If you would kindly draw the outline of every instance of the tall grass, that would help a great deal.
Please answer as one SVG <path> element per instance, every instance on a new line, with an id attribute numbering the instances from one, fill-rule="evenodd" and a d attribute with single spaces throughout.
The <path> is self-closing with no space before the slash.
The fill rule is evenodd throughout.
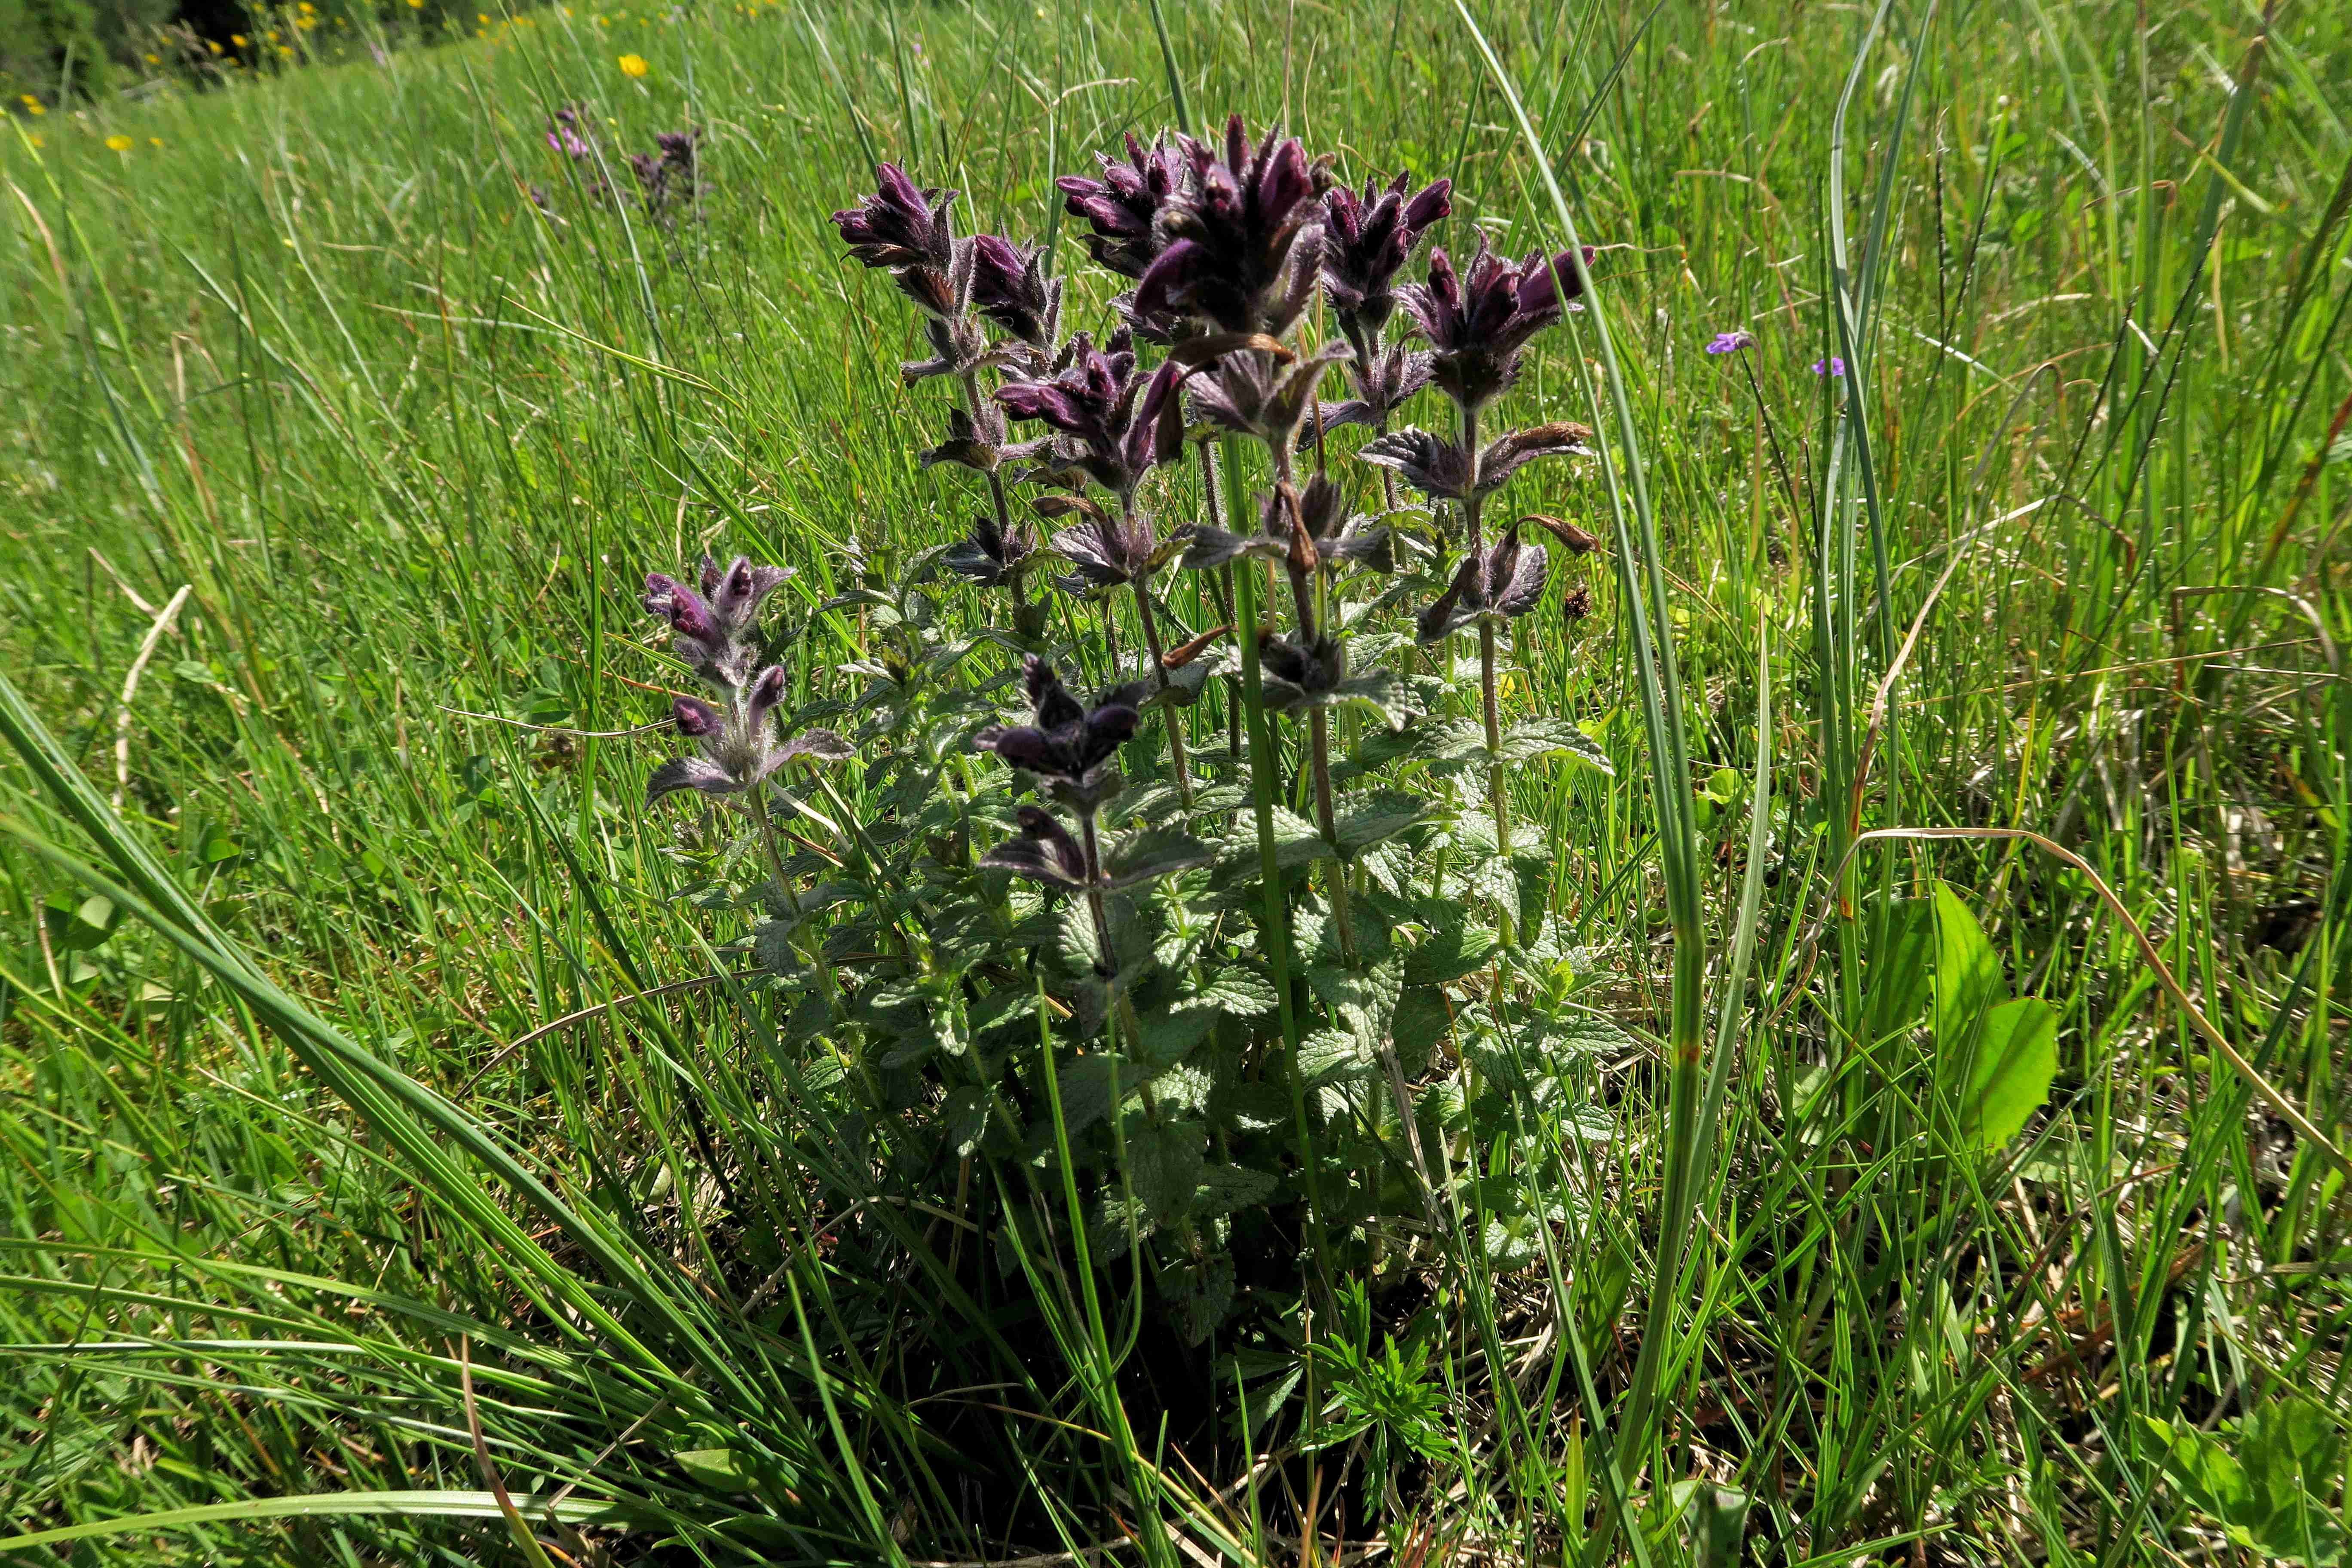
<path id="1" fill-rule="evenodd" d="M 0 538 L 0 778 L 1 1346 L 0 1553 L 55 1563 L 494 1561 L 520 1553 L 500 1494 L 563 1562 L 974 1561 L 1098 1547 L 1154 1561 L 1318 1562 L 1378 1533 L 1396 1560 L 2168 1563 L 2233 1551 L 2166 1445 L 2301 1397 L 2343 1430 L 2345 1006 L 2347 310 L 2352 310 L 2352 26 L 2327 6 L 1738 8 L 877 5 L 861 3 L 675 14 L 532 12 L 475 45 L 20 123 L 5 151 L 8 528 Z M 965 192 L 982 226 L 1056 235 L 1051 178 L 1117 136 L 1234 110 L 1287 124 L 1355 175 L 1408 166 L 1457 182 L 1450 247 L 1594 244 L 1588 304 L 1517 395 L 1590 418 L 1602 460 L 1516 498 L 1604 535 L 1583 620 L 1548 606 L 1504 653 L 1507 700 L 1579 716 L 1617 769 L 1513 773 L 1514 829 L 1551 861 L 1545 899 L 1609 978 L 1593 997 L 1638 1038 L 1432 1194 L 1418 1263 L 1368 1320 L 1432 1350 L 1414 1397 L 1377 1417 L 1414 1458 L 1393 1498 L 1364 1485 L 1365 1445 L 1304 1453 L 1316 1412 L 1282 1389 L 1297 1348 L 1264 1335 L 1161 1357 L 1129 1264 L 1059 1274 L 1029 1241 L 1086 1229 L 1075 1194 L 1007 1184 L 962 1210 L 910 1206 L 739 991 L 731 926 L 679 873 L 679 827 L 636 809 L 671 669 L 631 607 L 630 584 L 719 540 L 792 565 L 798 696 L 843 695 L 868 628 L 822 602 L 964 527 L 893 374 L 899 321 L 823 225 L 884 156 Z M 2003 985 L 2055 1011 L 2058 1071 L 2048 1103 L 1990 1155 L 1953 1143 L 1954 1043 L 1926 1029 L 1940 881 L 1988 933 Z M 548 110 L 579 100 L 625 144 L 701 124 L 709 222 L 671 230 L 593 211 L 541 136 Z M 1517 1271 L 1490 1270 L 1486 1231 L 1507 1194 L 1542 1220 Z M 1736 326 L 1759 338 L 1742 361 L 1700 352 Z"/>

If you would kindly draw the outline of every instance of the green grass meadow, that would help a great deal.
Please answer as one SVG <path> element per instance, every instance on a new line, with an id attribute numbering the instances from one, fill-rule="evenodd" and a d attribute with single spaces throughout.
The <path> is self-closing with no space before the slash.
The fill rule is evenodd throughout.
<path id="1" fill-rule="evenodd" d="M 2352 1226 L 2346 1196 L 2352 617 L 2352 8 L 2322 4 L 1496 5 L 1487 0 L 803 4 L 595 11 L 579 0 L 439 47 L 364 51 L 213 89 L 16 115 L 0 136 L 0 1562 L 68 1564 L 1197 1563 L 2178 1564 L 2344 1560 Z M 888 282 L 849 263 L 829 222 L 896 159 L 978 227 L 1055 243 L 1075 327 L 1108 320 L 1051 179 L 1178 118 L 1281 124 L 1353 180 L 1403 169 L 1455 182 L 1446 247 L 1598 245 L 1591 308 L 1540 341 L 1513 416 L 1583 419 L 1645 477 L 1658 552 L 1578 557 L 1506 652 L 1505 704 L 1580 721 L 1615 773 L 1539 761 L 1511 775 L 1517 820 L 1551 858 L 1548 907 L 1603 976 L 1580 996 L 1626 1032 L 1518 1150 L 1474 1151 L 1450 1214 L 1475 1231 L 1490 1189 L 1540 1217 L 1517 1268 L 1433 1245 L 1376 1293 L 1339 1405 L 1310 1410 L 1265 1317 L 1178 1348 L 1123 1261 L 1098 1270 L 1117 1364 L 1075 1350 L 991 1226 L 1002 1185 L 918 1204 L 859 1168 L 766 1028 L 776 1003 L 719 982 L 748 917 L 696 897 L 702 813 L 641 803 L 680 668 L 637 596 L 706 547 L 781 563 L 794 701 L 855 696 L 877 631 L 861 610 L 818 607 L 969 526 L 971 489 L 919 462 L 953 395 L 897 375 L 920 344 Z M 1654 564 L 1665 584 L 1701 840 L 1714 1154 L 1679 1269 L 1659 1266 L 1674 952 L 1626 585 Z M 1959 927 L 1972 915 L 1993 993 L 2049 1004 L 2057 1071 L 1985 1159 L 1922 1152 L 1907 1131 L 1951 1084 L 1917 1013 Z M 572 101 L 621 150 L 701 127 L 698 221 L 597 208 L 545 128 Z M 1611 533 L 1597 468 L 1533 468 L 1510 502 Z M 1660 1337 L 1657 1422 L 1626 1419 L 1643 1336 Z M 1181 467 L 1154 491 L 1170 524 L 1195 515 L 1198 477 Z"/>

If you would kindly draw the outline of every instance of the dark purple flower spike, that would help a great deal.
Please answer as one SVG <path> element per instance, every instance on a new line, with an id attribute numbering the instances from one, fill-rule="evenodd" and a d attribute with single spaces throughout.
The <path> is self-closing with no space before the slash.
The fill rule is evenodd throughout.
<path id="1" fill-rule="evenodd" d="M 723 692 L 733 692 L 747 680 L 755 651 L 751 641 L 761 603 L 793 572 L 788 568 L 754 563 L 740 555 L 723 569 L 708 554 L 700 565 L 700 594 L 664 574 L 649 574 L 642 602 L 646 611 L 668 620 L 673 631 L 672 649 L 689 664 L 700 679 Z"/>
<path id="2" fill-rule="evenodd" d="M 1323 474 L 1312 477 L 1302 491 L 1282 483 L 1260 503 L 1260 530 L 1255 534 L 1239 534 L 1208 524 L 1195 525 L 1182 564 L 1189 570 L 1213 570 L 1246 555 L 1296 562 L 1302 573 L 1318 569 L 1329 573 L 1352 564 L 1384 573 L 1394 569 L 1390 530 L 1361 516 L 1348 516 L 1340 488 Z M 1304 548 L 1294 542 L 1297 531 L 1305 533 Z M 1293 529 L 1294 508 L 1298 530 Z"/>
<path id="3" fill-rule="evenodd" d="M 1521 545 L 1516 523 L 1491 547 L 1473 551 L 1465 557 L 1446 592 L 1423 613 L 1416 625 L 1416 639 L 1425 646 L 1482 621 L 1496 624 L 1528 614 L 1539 604 L 1548 577 L 1549 561 L 1542 550 Z"/>
<path id="4" fill-rule="evenodd" d="M 1225 331 L 1281 336 L 1304 310 L 1316 281 L 1321 249 L 1320 210 L 1315 201 L 1321 169 L 1310 163 L 1298 140 L 1268 136 L 1253 147 L 1237 114 L 1229 121 L 1222 151 L 1188 136 L 1180 142 L 1190 176 L 1160 210 L 1155 232 L 1170 241 L 1145 269 L 1135 290 L 1134 310 L 1147 319 L 1179 316 Z"/>
<path id="5" fill-rule="evenodd" d="M 774 736 L 772 719 L 785 689 L 786 677 L 782 666 L 769 666 L 726 710 L 688 696 L 674 699 L 673 716 L 679 732 L 697 742 L 698 752 L 665 763 L 647 781 L 646 805 L 680 791 L 692 790 L 709 796 L 735 795 L 756 788 L 791 760 L 804 757 L 821 761 L 841 761 L 852 754 L 847 742 L 830 730 L 811 730 L 779 744 Z"/>
<path id="6" fill-rule="evenodd" d="M 1347 345 L 1328 342 L 1312 353 L 1297 358 L 1268 352 L 1227 353 L 1192 380 L 1190 394 L 1194 421 L 1256 439 L 1275 453 L 1295 449 L 1304 436 L 1312 437 L 1307 416 L 1318 405 L 1314 394 L 1328 367 L 1351 356 Z"/>
<path id="7" fill-rule="evenodd" d="M 1055 443 L 1044 458 L 1049 470 L 1084 474 L 1125 502 L 1150 468 L 1183 457 L 1181 411 L 1175 392 L 1187 372 L 1171 360 L 1148 376 L 1139 370 L 1129 333 L 1122 329 L 1098 349 L 1083 332 L 1071 339 L 1060 368 L 1051 378 L 1012 382 L 998 390 L 995 399 L 1014 420 L 1038 420 L 1069 439 Z"/>
<path id="8" fill-rule="evenodd" d="M 1360 357 L 1349 362 L 1345 368 L 1356 395 L 1345 399 L 1321 403 L 1316 417 L 1302 426 L 1301 439 L 1311 439 L 1317 420 L 1326 431 L 1351 425 L 1379 426 L 1385 422 L 1397 409 L 1433 382 L 1433 355 L 1396 343 L 1376 351 L 1369 362 Z"/>
<path id="9" fill-rule="evenodd" d="M 992 752 L 1008 764 L 1035 776 L 1060 798 L 1078 810 L 1091 810 L 1118 788 L 1116 759 L 1118 747 L 1136 733 L 1146 689 L 1135 682 L 1099 693 L 1092 706 L 1084 705 L 1065 688 L 1051 664 L 1033 655 L 1024 659 L 1024 684 L 1033 710 L 1033 723 L 1016 726 L 990 725 L 973 737 L 974 749 Z"/>
<path id="10" fill-rule="evenodd" d="M 1126 160 L 1097 153 L 1104 175 L 1098 180 L 1069 175 L 1055 180 L 1069 215 L 1087 219 L 1091 230 L 1081 237 L 1097 265 L 1128 279 L 1141 279 L 1167 243 L 1159 233 L 1157 217 L 1181 187 L 1187 168 L 1182 152 L 1157 139 L 1148 150 L 1130 133 L 1126 139 Z"/>
<path id="11" fill-rule="evenodd" d="M 1526 464 L 1541 458 L 1591 455 L 1591 430 L 1576 422 L 1563 421 L 1505 434 L 1487 444 L 1479 454 L 1474 488 L 1468 453 L 1457 443 L 1420 428 L 1409 427 L 1373 438 L 1359 448 L 1357 456 L 1367 463 L 1394 470 L 1407 485 L 1432 499 L 1462 501 L 1492 494 Z"/>
<path id="12" fill-rule="evenodd" d="M 1400 174 L 1384 190 L 1369 179 L 1360 193 L 1342 184 L 1328 191 L 1323 198 L 1324 233 L 1321 270 L 1324 290 L 1343 331 L 1361 357 L 1368 359 L 1397 301 L 1391 284 L 1427 230 L 1451 213 L 1451 181 L 1443 179 L 1409 196 L 1409 177 Z"/>
<path id="13" fill-rule="evenodd" d="M 1082 498 L 1051 495 L 1033 503 L 1043 516 L 1078 514 L 1082 520 L 1053 535 L 1049 547 L 1074 566 L 1074 574 L 1055 581 L 1065 591 L 1080 597 L 1142 580 L 1160 563 L 1160 542 L 1151 521 L 1130 509 L 1113 518 Z"/>
<path id="14" fill-rule="evenodd" d="M 1458 405 L 1475 411 L 1509 388 L 1517 376 L 1522 350 L 1534 334 L 1561 318 L 1563 288 L 1571 299 L 1581 289 L 1572 254 L 1565 252 L 1554 258 L 1535 252 L 1515 263 L 1492 252 L 1483 234 L 1466 276 L 1458 276 L 1443 248 L 1432 251 L 1426 285 L 1408 285 L 1398 292 L 1419 330 L 1433 346 L 1434 383 Z M 1588 246 L 1583 252 L 1588 265 L 1595 253 Z"/>
<path id="15" fill-rule="evenodd" d="M 854 258 L 867 267 L 892 269 L 924 268 L 945 273 L 951 265 L 952 237 L 946 214 L 958 192 L 918 188 L 898 166 L 885 162 L 877 167 L 878 191 L 862 198 L 856 207 L 835 212 L 831 217 Z"/>
<path id="16" fill-rule="evenodd" d="M 931 358 L 902 363 L 901 375 L 908 385 L 933 375 L 966 374 L 989 361 L 989 345 L 971 316 L 981 247 L 954 237 L 947 213 L 958 192 L 917 187 L 897 165 L 885 163 L 877 167 L 877 191 L 851 208 L 833 213 L 832 219 L 854 258 L 867 267 L 888 269 L 898 289 L 921 311 Z"/>
<path id="17" fill-rule="evenodd" d="M 1347 679 L 1348 658 L 1344 638 L 1328 634 L 1309 638 L 1300 635 L 1283 637 L 1262 632 L 1258 644 L 1266 707 L 1275 712 L 1286 712 L 1328 700 Z"/>
<path id="18" fill-rule="evenodd" d="M 1049 353 L 1058 337 L 1062 283 L 1045 275 L 1045 250 L 1043 245 L 1022 246 L 992 234 L 971 237 L 972 260 L 971 302 L 981 314 L 1016 340 Z"/>

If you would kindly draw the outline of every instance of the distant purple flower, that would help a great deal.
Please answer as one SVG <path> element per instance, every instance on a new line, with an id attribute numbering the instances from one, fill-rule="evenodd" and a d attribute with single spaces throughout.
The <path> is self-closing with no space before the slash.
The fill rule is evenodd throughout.
<path id="1" fill-rule="evenodd" d="M 1134 310 L 1147 321 L 1172 315 L 1210 322 L 1221 331 L 1282 334 L 1303 312 L 1316 280 L 1321 248 L 1320 210 L 1315 201 L 1318 173 L 1297 139 L 1268 135 L 1253 148 L 1239 114 L 1228 121 L 1222 154 L 1213 144 L 1187 137 L 1181 143 L 1192 176 L 1167 203 L 1157 221 L 1157 232 L 1173 240 L 1152 261 L 1135 290 Z"/>
<path id="2" fill-rule="evenodd" d="M 1155 219 L 1181 185 L 1184 170 L 1182 153 L 1157 139 L 1148 150 L 1131 134 L 1126 138 L 1127 158 L 1124 163 L 1107 154 L 1097 154 L 1104 174 L 1100 180 L 1068 175 L 1055 180 L 1069 215 L 1087 219 L 1092 231 L 1081 237 L 1097 263 L 1123 277 L 1139 279 L 1167 243 L 1157 232 Z"/>
<path id="3" fill-rule="evenodd" d="M 1824 360 L 1815 362 L 1811 367 L 1815 374 L 1842 378 L 1846 374 L 1846 365 L 1842 357 L 1833 355 Z"/>
<path id="4" fill-rule="evenodd" d="M 692 207 L 698 195 L 696 146 L 700 133 L 698 127 L 687 131 L 657 133 L 656 153 L 629 154 L 626 160 L 636 177 L 648 215 L 667 225 L 679 209 Z"/>
<path id="5" fill-rule="evenodd" d="M 1517 377 L 1521 351 L 1537 331 L 1559 321 L 1563 310 L 1562 289 L 1572 300 L 1581 288 L 1573 255 L 1565 251 L 1554 258 L 1534 251 L 1516 263 L 1492 252 L 1484 235 L 1465 277 L 1457 275 L 1444 248 L 1432 251 L 1426 285 L 1407 285 L 1399 295 L 1433 347 L 1434 384 L 1458 405 L 1475 409 L 1507 389 Z M 1587 246 L 1583 257 L 1589 266 L 1595 251 Z"/>
<path id="6" fill-rule="evenodd" d="M 1758 341 L 1753 334 L 1744 330 L 1717 333 L 1706 346 L 1705 352 L 1711 355 L 1721 355 L 1734 353 L 1754 346 Z"/>
<path id="7" fill-rule="evenodd" d="M 1360 194 L 1345 185 L 1333 188 L 1324 196 L 1325 244 L 1320 264 L 1325 291 L 1346 334 L 1363 355 L 1391 313 L 1396 300 L 1391 283 L 1427 229 L 1451 213 L 1451 181 L 1440 180 L 1408 198 L 1409 177 L 1401 174 L 1383 189 L 1369 179 Z"/>

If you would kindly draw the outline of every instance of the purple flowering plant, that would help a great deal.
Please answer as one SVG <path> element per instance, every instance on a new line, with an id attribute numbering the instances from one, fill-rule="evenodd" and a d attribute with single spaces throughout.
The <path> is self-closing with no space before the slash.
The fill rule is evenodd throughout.
<path id="1" fill-rule="evenodd" d="M 1077 244 L 1108 281 L 1080 322 L 1045 246 L 958 229 L 959 195 L 892 163 L 831 220 L 850 260 L 889 279 L 925 349 L 901 374 L 928 426 L 919 468 L 970 484 L 913 549 L 852 541 L 842 589 L 813 608 L 856 639 L 853 695 L 795 697 L 758 629 L 782 574 L 747 561 L 648 581 L 644 605 L 706 692 L 673 702 L 681 753 L 653 771 L 649 799 L 695 793 L 749 831 L 763 879 L 737 900 L 765 914 L 748 945 L 779 998 L 778 1040 L 824 1060 L 912 1199 L 935 1205 L 972 1160 L 991 1163 L 1013 1187 L 1066 1160 L 1093 1237 L 1136 1258 L 1179 1334 L 1196 1344 L 1231 1316 L 1278 1310 L 1252 1285 L 1307 1245 L 1339 1267 L 1406 1270 L 1424 1244 L 1404 1239 L 1398 1092 L 1460 1080 L 1423 1149 L 1481 1148 L 1509 1123 L 1511 1087 L 1465 1066 L 1503 1047 L 1487 961 L 1559 993 L 1574 969 L 1547 889 L 1552 849 L 1513 841 L 1508 778 L 1546 760 L 1608 766 L 1567 716 L 1507 712 L 1497 655 L 1591 536 L 1549 514 L 1490 531 L 1483 509 L 1540 458 L 1571 475 L 1592 444 L 1577 423 L 1503 420 L 1528 359 L 1584 288 L 1594 253 L 1538 249 L 1514 261 L 1481 241 L 1465 270 L 1428 241 L 1454 205 L 1452 184 L 1384 174 L 1344 183 L 1297 137 L 1234 118 L 1213 138 L 1133 136 L 1058 185 Z M 1476 638 L 1479 679 L 1456 674 L 1455 640 Z"/>

